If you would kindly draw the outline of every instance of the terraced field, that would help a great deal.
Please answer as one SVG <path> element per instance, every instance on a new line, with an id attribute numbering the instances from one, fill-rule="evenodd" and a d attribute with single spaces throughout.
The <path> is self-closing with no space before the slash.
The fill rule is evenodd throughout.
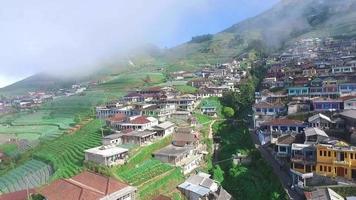
<path id="1" fill-rule="evenodd" d="M 167 164 L 165 164 L 159 161 L 154 159 L 151 159 L 146 161 L 132 169 L 124 171 L 118 170 L 117 173 L 122 179 L 131 184 L 137 186 L 142 184 L 157 176 L 161 175 L 168 171 L 173 169 L 173 167 Z"/>
<path id="2" fill-rule="evenodd" d="M 101 134 L 98 130 L 100 129 L 101 123 L 97 120 L 93 120 L 86 125 L 81 129 L 75 133 L 71 135 L 64 135 L 56 140 L 44 144 L 35 151 L 34 156 L 35 158 L 49 162 L 53 165 L 55 172 L 53 178 L 67 178 L 72 176 L 79 172 L 82 168 L 83 163 L 84 159 L 84 150 L 97 146 L 101 144 Z"/>
<path id="3" fill-rule="evenodd" d="M 48 182 L 53 172 L 51 166 L 43 162 L 36 160 L 30 160 L 22 165 L 10 171 L 5 175 L 0 177 L 0 193 L 12 192 L 26 189 L 27 188 L 34 188 L 44 184 Z"/>

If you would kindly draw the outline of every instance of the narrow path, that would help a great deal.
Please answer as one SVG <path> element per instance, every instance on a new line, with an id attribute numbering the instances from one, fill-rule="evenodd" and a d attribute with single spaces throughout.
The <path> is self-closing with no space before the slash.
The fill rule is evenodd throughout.
<path id="1" fill-rule="evenodd" d="M 250 131 L 251 136 L 255 145 L 256 149 L 258 149 L 265 161 L 272 167 L 274 172 L 278 177 L 282 185 L 282 186 L 290 199 L 295 200 L 302 200 L 305 198 L 304 197 L 290 188 L 290 184 L 292 181 L 289 173 L 285 171 L 280 169 L 280 165 L 279 164 L 267 150 L 262 146 L 260 144 L 256 134 L 255 135 L 253 131 Z"/>

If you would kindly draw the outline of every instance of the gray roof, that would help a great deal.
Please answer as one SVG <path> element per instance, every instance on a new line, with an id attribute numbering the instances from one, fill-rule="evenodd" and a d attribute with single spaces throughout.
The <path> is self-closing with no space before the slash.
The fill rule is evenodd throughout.
<path id="1" fill-rule="evenodd" d="M 110 140 L 119 138 L 124 134 L 122 133 L 116 133 L 112 134 L 109 135 L 105 136 L 104 135 L 104 139 L 109 139 Z"/>
<path id="2" fill-rule="evenodd" d="M 156 127 L 160 128 L 165 130 L 166 129 L 173 127 L 175 124 L 169 121 L 165 121 L 167 122 L 164 122 L 155 126 Z"/>
<path id="3" fill-rule="evenodd" d="M 218 200 L 230 200 L 232 197 L 228 192 L 221 187 L 220 186 L 220 190 L 219 195 L 217 199 Z"/>
<path id="4" fill-rule="evenodd" d="M 342 116 L 356 120 L 356 110 L 348 110 L 346 111 L 345 111 L 339 114 Z"/>
<path id="5" fill-rule="evenodd" d="M 307 137 L 311 136 L 316 135 L 327 137 L 329 136 L 325 133 L 326 132 L 318 128 L 313 128 L 313 127 L 311 128 L 306 128 L 304 132 L 305 132 L 305 136 Z"/>
<path id="6" fill-rule="evenodd" d="M 323 114 L 319 113 L 317 114 L 312 116 L 308 118 L 308 122 L 311 122 L 319 118 L 321 118 L 331 123 L 332 123 L 332 120 L 328 117 Z"/>
<path id="7" fill-rule="evenodd" d="M 124 136 L 131 137 L 129 136 L 136 137 L 146 137 L 154 134 L 157 132 L 149 131 L 133 131 L 126 134 L 123 134 L 123 136 Z"/>
<path id="8" fill-rule="evenodd" d="M 116 155 L 121 154 L 129 151 L 128 150 L 128 149 L 118 147 L 114 146 L 100 146 L 85 150 L 85 153 L 88 153 L 100 155 L 104 157 L 107 157 Z"/>
<path id="9" fill-rule="evenodd" d="M 193 192 L 201 196 L 204 196 L 210 193 L 210 189 L 197 185 L 186 182 L 183 183 L 178 186 L 178 188 Z"/>
<path id="10" fill-rule="evenodd" d="M 172 156 L 178 156 L 187 152 L 191 150 L 193 148 L 189 147 L 178 147 L 170 144 L 170 145 L 167 146 L 155 152 L 154 155 Z"/>

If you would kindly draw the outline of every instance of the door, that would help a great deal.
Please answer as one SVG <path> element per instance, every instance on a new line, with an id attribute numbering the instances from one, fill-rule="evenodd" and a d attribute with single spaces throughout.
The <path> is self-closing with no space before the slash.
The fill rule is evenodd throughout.
<path id="1" fill-rule="evenodd" d="M 344 177 L 344 172 L 345 172 L 343 167 L 338 167 L 337 170 L 337 176 Z"/>

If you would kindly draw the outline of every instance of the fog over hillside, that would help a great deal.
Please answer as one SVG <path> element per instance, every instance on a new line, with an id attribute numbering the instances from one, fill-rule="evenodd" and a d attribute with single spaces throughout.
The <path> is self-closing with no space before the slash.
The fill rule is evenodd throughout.
<path id="1" fill-rule="evenodd" d="M 2 4 L 0 8 L 0 41 L 1 45 L 0 52 L 0 64 L 1 68 L 0 87 L 5 85 L 9 82 L 43 71 L 56 75 L 72 75 L 77 76 L 90 73 L 96 69 L 102 67 L 103 63 L 114 60 L 131 49 L 146 43 L 151 43 L 162 47 L 175 45 L 188 40 L 195 34 L 210 32 L 217 32 L 237 21 L 255 15 L 269 7 L 279 0 L 270 0 L 266 3 L 262 4 L 257 0 L 248 1 L 242 0 L 232 2 L 225 0 L 221 1 L 213 0 L 182 1 L 174 0 L 170 1 L 158 0 L 147 2 L 142 0 L 126 1 L 115 1 L 111 0 L 103 2 L 93 1 L 48 1 L 38 0 L 22 1 L 14 0 Z M 222 9 L 226 10 L 225 14 L 220 13 Z"/>

